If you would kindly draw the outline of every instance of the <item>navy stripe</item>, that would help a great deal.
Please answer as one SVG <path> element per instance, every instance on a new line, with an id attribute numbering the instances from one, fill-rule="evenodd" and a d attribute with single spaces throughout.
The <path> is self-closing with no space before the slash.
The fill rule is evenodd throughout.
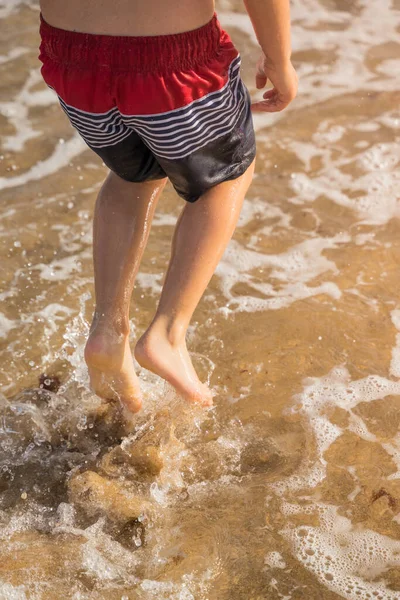
<path id="1" fill-rule="evenodd" d="M 236 87 L 233 80 L 229 80 L 227 84 L 220 90 L 204 97 L 179 110 L 179 113 L 172 114 L 173 111 L 163 114 L 161 120 L 153 118 L 149 119 L 147 115 L 138 115 L 128 116 L 122 115 L 124 122 L 134 126 L 139 125 L 150 130 L 156 128 L 161 129 L 166 129 L 175 127 L 181 123 L 185 124 L 189 122 L 191 117 L 206 111 L 214 111 L 218 110 L 219 106 L 224 104 L 226 98 L 231 97 L 233 89 Z M 236 79 L 240 79 L 237 75 Z"/>
<path id="2" fill-rule="evenodd" d="M 100 120 L 93 120 L 91 116 L 86 116 L 89 114 L 84 111 L 79 110 L 72 107 L 68 105 L 59 97 L 60 104 L 65 111 L 71 118 L 75 118 L 91 126 L 100 127 L 104 125 L 112 124 L 116 121 L 122 121 L 121 116 L 117 108 L 113 108 L 108 114 L 109 116 Z"/>
<path id="3" fill-rule="evenodd" d="M 104 113 L 93 114 L 70 106 L 60 98 L 61 105 L 73 125 L 89 145 L 95 148 L 100 148 L 114 145 L 131 135 L 134 130 L 156 156 L 172 160 L 182 158 L 201 148 L 209 142 L 230 132 L 243 112 L 246 102 L 245 89 L 240 77 L 240 56 L 232 61 L 229 70 L 229 79 L 221 89 L 192 102 L 185 107 L 155 115 L 123 115 L 115 107 Z"/>
<path id="4" fill-rule="evenodd" d="M 188 136 L 178 147 L 172 144 L 165 144 L 163 145 L 158 142 L 154 142 L 148 138 L 143 138 L 147 144 L 154 152 L 156 154 L 165 158 L 175 158 L 180 156 L 184 156 L 190 153 L 195 146 L 201 147 L 205 145 L 205 140 L 211 138 L 216 135 L 216 133 L 223 130 L 224 133 L 229 132 L 238 120 L 245 106 L 244 98 L 243 100 L 235 112 L 227 116 L 223 120 L 219 119 L 209 127 L 195 136 Z"/>
<path id="5" fill-rule="evenodd" d="M 226 100 L 223 106 L 218 109 L 211 108 L 205 112 L 200 112 L 196 114 L 189 121 L 184 121 L 180 126 L 164 128 L 158 127 L 149 128 L 138 124 L 134 127 L 139 133 L 145 136 L 161 143 L 165 140 L 173 140 L 176 142 L 183 136 L 189 136 L 196 132 L 198 128 L 206 124 L 211 123 L 218 119 L 222 118 L 236 109 L 238 104 L 243 96 L 243 91 L 240 87 L 236 95 L 231 94 Z"/>
<path id="6" fill-rule="evenodd" d="M 166 125 L 155 122 L 150 123 L 141 117 L 131 117 L 130 119 L 124 118 L 124 122 L 128 125 L 130 125 L 146 132 L 175 130 L 181 125 L 186 126 L 201 115 L 206 115 L 209 113 L 215 113 L 219 110 L 222 110 L 227 100 L 232 98 L 233 91 L 232 87 L 228 87 L 220 97 L 212 102 L 210 101 L 198 110 L 194 108 L 181 115 L 175 120 L 169 123 L 170 119 L 166 119 Z"/>
<path id="7" fill-rule="evenodd" d="M 124 124 L 114 125 L 106 130 L 98 130 L 93 128 L 88 125 L 83 125 L 78 122 L 74 119 L 70 119 L 71 123 L 78 129 L 84 133 L 99 139 L 106 139 L 108 136 L 117 134 L 121 131 L 129 129 Z"/>
<path id="8" fill-rule="evenodd" d="M 214 124 L 218 126 L 224 123 L 240 110 L 244 99 L 239 98 L 235 99 L 232 99 L 231 106 L 222 114 L 215 114 L 212 119 L 207 118 L 207 115 L 200 120 L 194 122 L 191 127 L 179 132 L 180 135 L 175 134 L 169 135 L 167 139 L 161 138 L 160 140 L 161 135 L 142 134 L 146 141 L 152 142 L 158 148 L 166 150 L 172 143 L 174 151 L 189 141 L 191 142 L 205 134 L 212 128 Z M 142 133 L 139 127 L 138 129 L 139 133 Z"/>
<path id="9" fill-rule="evenodd" d="M 239 56 L 233 60 L 228 69 L 228 80 L 223 87 L 200 98 L 195 100 L 181 108 L 171 110 L 166 113 L 147 115 L 127 115 L 121 114 L 124 119 L 137 118 L 143 121 L 149 121 L 150 123 L 170 121 L 177 119 L 191 111 L 191 109 L 201 107 L 210 101 L 214 101 L 214 97 L 218 98 L 224 93 L 226 89 L 230 87 L 237 77 L 235 76 L 239 74 L 241 60 Z"/>
<path id="10" fill-rule="evenodd" d="M 88 138 L 88 137 L 79 132 L 81 136 L 88 145 L 94 148 L 103 148 L 113 146 L 117 144 L 134 133 L 129 129 L 116 136 L 115 136 L 106 143 L 102 140 L 100 143 L 92 138 Z"/>
<path id="11" fill-rule="evenodd" d="M 87 128 L 76 122 L 72 119 L 70 119 L 71 123 L 74 127 L 88 144 L 98 147 L 104 147 L 110 145 L 114 145 L 132 133 L 132 130 L 126 127 L 122 124 L 117 130 L 113 126 L 113 131 L 107 132 L 95 132 L 92 127 Z"/>
<path id="12" fill-rule="evenodd" d="M 146 143 L 156 156 L 172 160 L 182 158 L 202 148 L 209 142 L 223 136 L 231 131 L 242 114 L 245 104 L 243 104 L 235 115 L 233 115 L 228 124 L 223 127 L 216 129 L 211 128 L 211 129 L 201 135 L 199 139 L 190 144 L 190 138 L 184 147 L 184 150 L 176 151 L 174 147 L 170 148 L 168 152 L 161 150 L 159 144 L 154 145 L 145 138 Z"/>

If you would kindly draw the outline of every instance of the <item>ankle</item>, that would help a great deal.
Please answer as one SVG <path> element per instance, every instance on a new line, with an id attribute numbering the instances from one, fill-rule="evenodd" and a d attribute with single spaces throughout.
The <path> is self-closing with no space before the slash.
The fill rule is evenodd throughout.
<path id="1" fill-rule="evenodd" d="M 117 314 L 104 310 L 99 309 L 96 307 L 93 317 L 90 333 L 97 332 L 111 333 L 115 335 L 126 337 L 129 335 L 130 329 L 129 319 L 121 314 Z"/>
<path id="2" fill-rule="evenodd" d="M 175 318 L 171 318 L 164 315 L 160 315 L 155 317 L 149 328 L 149 332 L 156 332 L 166 338 L 171 346 L 176 347 L 181 345 L 185 340 L 187 329 L 187 324 L 181 320 Z"/>

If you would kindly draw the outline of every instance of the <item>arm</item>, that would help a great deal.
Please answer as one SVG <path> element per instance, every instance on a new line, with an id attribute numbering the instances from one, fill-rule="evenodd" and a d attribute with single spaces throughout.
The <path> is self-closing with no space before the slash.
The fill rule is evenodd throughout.
<path id="1" fill-rule="evenodd" d="M 284 109 L 296 96 L 298 82 L 296 73 L 291 63 L 290 18 L 289 0 L 244 0 L 245 6 L 253 25 L 254 30 L 263 52 L 257 66 L 256 85 L 258 89 L 264 88 L 269 78 L 274 88 L 263 93 L 264 101 L 254 103 L 252 107 L 254 111 L 276 112 Z"/>

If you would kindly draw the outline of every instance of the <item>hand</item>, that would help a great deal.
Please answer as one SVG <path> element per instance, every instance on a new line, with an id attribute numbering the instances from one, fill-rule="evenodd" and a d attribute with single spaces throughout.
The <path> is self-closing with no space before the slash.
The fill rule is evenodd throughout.
<path id="1" fill-rule="evenodd" d="M 295 70 L 290 61 L 283 66 L 274 66 L 270 64 L 264 54 L 262 54 L 257 64 L 256 83 L 257 90 L 264 88 L 268 80 L 272 83 L 273 88 L 266 91 L 263 95 L 264 100 L 252 103 L 252 109 L 255 112 L 279 112 L 286 108 L 297 95 L 298 83 L 298 78 Z"/>

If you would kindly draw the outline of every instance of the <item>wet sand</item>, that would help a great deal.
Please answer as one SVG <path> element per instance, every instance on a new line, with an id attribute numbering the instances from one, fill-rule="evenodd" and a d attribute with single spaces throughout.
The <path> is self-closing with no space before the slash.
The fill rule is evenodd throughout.
<path id="1" fill-rule="evenodd" d="M 102 600 L 305 600 L 397 600 L 400 596 L 400 283 L 399 124 L 400 7 L 396 2 L 320 0 L 293 3 L 293 58 L 301 80 L 299 98 L 285 114 L 257 116 L 258 154 L 255 181 L 247 196 L 237 232 L 196 312 L 188 343 L 200 373 L 217 392 L 214 410 L 204 412 L 187 406 L 158 378 L 140 369 L 146 404 L 129 432 L 114 405 L 105 406 L 89 391 L 83 348 L 93 305 L 91 218 L 96 194 L 107 171 L 75 135 L 52 94 L 41 81 L 37 56 L 37 6 L 16 0 L 0 2 L 0 248 L 1 264 L 0 347 L 2 366 L 0 377 L 0 600 Z M 132 302 L 132 342 L 151 320 L 169 256 L 172 231 L 182 203 L 169 187 L 160 202 Z M 243 52 L 243 76 L 254 97 L 253 69 L 258 52 L 240 1 L 220 1 L 220 19 Z"/>

